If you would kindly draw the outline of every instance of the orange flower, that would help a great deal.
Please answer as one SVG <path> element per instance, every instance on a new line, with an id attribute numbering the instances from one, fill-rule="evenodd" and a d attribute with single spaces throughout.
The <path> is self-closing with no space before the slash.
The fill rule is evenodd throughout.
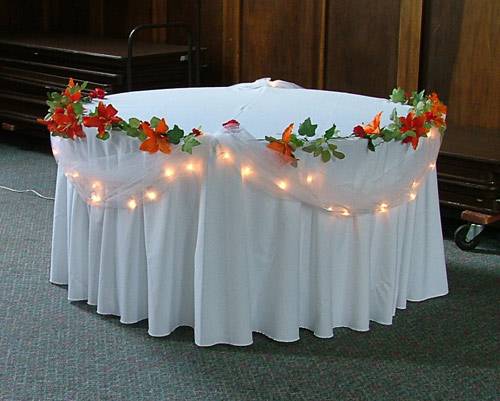
<path id="1" fill-rule="evenodd" d="M 74 82 L 72 78 L 70 78 L 67 86 L 64 92 L 64 95 L 70 99 L 71 99 L 72 102 L 76 102 L 80 100 L 81 98 L 81 92 L 79 91 L 72 93 L 71 89 L 75 86 Z"/>
<path id="2" fill-rule="evenodd" d="M 435 115 L 439 115 L 443 114 L 446 115 L 447 111 L 447 107 L 440 100 L 435 92 L 434 92 L 429 95 L 429 99 L 431 100 L 432 104 L 431 112 Z"/>
<path id="3" fill-rule="evenodd" d="M 425 127 L 426 117 L 423 115 L 416 117 L 414 112 L 409 112 L 407 116 L 398 118 L 402 124 L 401 131 L 403 133 L 409 131 L 413 131 L 417 135 L 407 137 L 401 142 L 406 143 L 411 143 L 414 149 L 418 147 L 419 138 L 426 135 L 429 129 Z"/>
<path id="4" fill-rule="evenodd" d="M 98 137 L 103 138 L 105 135 L 107 130 L 114 124 L 119 123 L 122 119 L 116 116 L 117 110 L 110 104 L 105 106 L 103 102 L 99 102 L 97 109 L 97 115 L 93 116 L 83 117 L 83 122 L 84 126 L 89 127 L 98 127 Z"/>
<path id="5" fill-rule="evenodd" d="M 380 124 L 381 116 L 382 112 L 380 112 L 376 114 L 374 118 L 369 124 L 361 126 L 366 134 L 379 134 L 380 132 Z"/>
<path id="6" fill-rule="evenodd" d="M 148 122 L 141 122 L 141 128 L 148 137 L 145 141 L 141 144 L 140 149 L 151 153 L 155 153 L 159 150 L 164 153 L 168 154 L 171 153 L 171 145 L 168 141 L 166 134 L 169 128 L 164 119 L 162 118 L 158 123 L 155 129 L 153 130 Z"/>
<path id="7" fill-rule="evenodd" d="M 287 162 L 296 163 L 296 159 L 293 153 L 293 148 L 289 144 L 291 139 L 294 126 L 294 123 L 292 123 L 283 131 L 281 140 L 273 141 L 268 144 L 267 147 L 273 150 L 282 154 Z"/>

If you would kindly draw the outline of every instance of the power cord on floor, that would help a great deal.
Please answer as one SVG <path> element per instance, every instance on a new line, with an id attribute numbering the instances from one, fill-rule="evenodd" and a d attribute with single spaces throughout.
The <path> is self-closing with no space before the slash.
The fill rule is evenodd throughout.
<path id="1" fill-rule="evenodd" d="M 20 190 L 15 189 L 0 185 L 0 189 L 2 189 L 13 192 L 18 193 L 27 193 L 31 192 L 33 193 L 37 196 L 43 199 L 50 200 L 55 200 L 55 198 L 51 197 L 45 196 L 41 194 L 35 190 L 32 189 Z"/>

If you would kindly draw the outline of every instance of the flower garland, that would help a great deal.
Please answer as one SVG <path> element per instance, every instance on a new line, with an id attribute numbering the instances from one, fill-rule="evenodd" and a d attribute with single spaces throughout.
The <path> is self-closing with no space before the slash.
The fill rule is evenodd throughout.
<path id="1" fill-rule="evenodd" d="M 389 125 L 381 127 L 380 123 L 382 112 L 377 113 L 369 124 L 355 126 L 351 134 L 346 137 L 339 136 L 339 131 L 334 124 L 320 137 L 316 137 L 317 124 L 313 124 L 310 118 L 305 119 L 299 126 L 297 133 L 293 132 L 295 124 L 291 123 L 283 132 L 281 138 L 266 136 L 267 147 L 281 155 L 284 161 L 296 168 L 298 160 L 294 152 L 301 150 L 321 159 L 325 163 L 333 159 L 343 159 L 346 155 L 339 151 L 336 140 L 354 137 L 368 140 L 367 147 L 371 151 L 384 142 L 399 141 L 404 144 L 410 143 L 415 150 L 421 137 L 426 137 L 432 127 L 437 127 L 442 134 L 446 128 L 445 120 L 447 109 L 434 92 L 426 96 L 425 91 L 406 93 L 401 87 L 393 90 L 390 101 L 412 106 L 406 116 L 398 116 L 396 109 L 391 113 Z M 196 138 L 203 134 L 200 128 L 193 128 L 189 134 L 175 124 L 171 129 L 164 118 L 153 117 L 148 121 L 142 121 L 136 118 L 131 118 L 127 121 L 118 116 L 118 112 L 111 104 L 105 105 L 101 100 L 92 112 L 85 115 L 85 104 L 97 99 L 104 99 L 106 94 L 102 88 L 96 88 L 91 91 L 86 90 L 87 82 L 78 85 L 70 78 L 68 85 L 62 93 L 54 92 L 48 94 L 49 111 L 45 118 L 36 120 L 46 126 L 52 135 L 69 139 L 84 138 L 83 126 L 97 128 L 97 139 L 108 140 L 112 130 L 117 130 L 141 141 L 140 150 L 152 153 L 159 151 L 167 154 L 171 153 L 173 146 L 180 145 L 181 150 L 191 154 L 194 147 L 202 144 Z M 228 130 L 240 126 L 236 120 L 230 120 L 222 125 Z"/>

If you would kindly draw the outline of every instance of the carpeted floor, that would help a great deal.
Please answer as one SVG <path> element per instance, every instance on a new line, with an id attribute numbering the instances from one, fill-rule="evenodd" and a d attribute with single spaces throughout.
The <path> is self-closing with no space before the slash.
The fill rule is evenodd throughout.
<path id="1" fill-rule="evenodd" d="M 500 264 L 500 235 L 495 230 L 488 233 L 476 253 L 460 251 L 449 238 L 454 224 L 446 221 L 445 232 L 448 237 L 445 243 L 450 291 L 449 296 L 410 305 L 396 314 L 392 327 L 373 324 L 370 332 L 360 333 L 345 329 L 337 329 L 334 339 L 320 339 L 303 329 L 300 342 L 288 344 L 278 343 L 256 333 L 254 346 L 242 348 L 227 346 L 199 348 L 194 345 L 192 329 L 182 328 L 165 338 L 155 338 L 148 336 L 145 322 L 129 326 L 120 324 L 117 318 L 101 316 L 84 302 L 68 303 L 66 288 L 48 284 L 53 202 L 27 194 L 17 194 L 0 190 L 0 401 L 75 400 L 79 401 L 120 400 L 465 400 L 499 400 Z M 0 133 L 0 184 L 20 189 L 33 188 L 44 194 L 54 195 L 55 164 L 45 142 L 32 139 L 15 140 Z"/>

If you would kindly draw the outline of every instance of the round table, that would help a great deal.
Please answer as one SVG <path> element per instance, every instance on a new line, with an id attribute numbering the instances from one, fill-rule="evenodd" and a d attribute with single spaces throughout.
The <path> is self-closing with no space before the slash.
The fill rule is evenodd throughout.
<path id="1" fill-rule="evenodd" d="M 259 332 L 278 341 L 296 341 L 299 337 L 299 328 L 311 329 L 318 337 L 332 337 L 334 327 L 347 327 L 361 331 L 369 330 L 370 320 L 389 325 L 397 308 L 404 309 L 408 300 L 418 301 L 447 294 L 447 283 L 435 171 L 428 171 L 419 186 L 417 196 L 388 209 L 385 213 L 365 212 L 344 216 L 330 213 L 308 198 L 307 191 L 278 195 L 264 186 L 250 185 L 231 169 L 218 164 L 217 153 L 201 153 L 195 148 L 193 155 L 204 155 L 205 163 L 200 171 L 171 180 L 156 202 L 140 202 L 132 209 L 125 207 L 95 207 L 85 199 L 63 165 L 58 166 L 50 282 L 68 285 L 68 298 L 97 305 L 97 313 L 117 315 L 123 323 L 133 323 L 147 318 L 150 336 L 166 336 L 179 326 L 193 326 L 195 343 L 204 346 L 220 343 L 247 345 L 252 343 L 252 332 Z M 121 117 L 145 119 L 167 116 L 169 122 L 188 129 L 201 125 L 205 132 L 214 133 L 211 141 L 224 144 L 223 122 L 234 118 L 256 138 L 278 134 L 291 122 L 299 122 L 310 116 L 322 132 L 335 122 L 342 133 L 350 134 L 354 125 L 370 121 L 377 112 L 383 111 L 382 126 L 395 106 L 401 113 L 407 109 L 386 100 L 344 93 L 300 89 L 293 85 L 261 79 L 253 83 L 221 88 L 171 89 L 126 93 L 109 96 L 106 100 L 118 109 Z M 344 140 L 342 147 L 347 156 L 345 160 L 337 160 L 325 171 L 322 185 L 340 193 L 350 182 L 360 193 L 359 205 L 375 202 L 382 196 L 370 179 L 377 172 L 393 171 L 423 156 L 427 145 L 423 139 L 420 152 L 399 143 L 383 144 L 373 155 L 362 140 Z M 147 166 L 149 155 L 139 151 L 139 141 L 114 133 L 107 142 L 96 140 L 94 129 L 86 129 L 87 139 L 69 144 L 55 137 L 52 146 L 69 146 L 84 159 L 95 157 L 124 165 L 130 159 Z M 306 167 L 317 163 L 304 157 L 300 160 Z M 380 182 L 392 183 L 380 172 Z M 265 166 L 261 166 L 261 175 L 265 175 Z"/>

